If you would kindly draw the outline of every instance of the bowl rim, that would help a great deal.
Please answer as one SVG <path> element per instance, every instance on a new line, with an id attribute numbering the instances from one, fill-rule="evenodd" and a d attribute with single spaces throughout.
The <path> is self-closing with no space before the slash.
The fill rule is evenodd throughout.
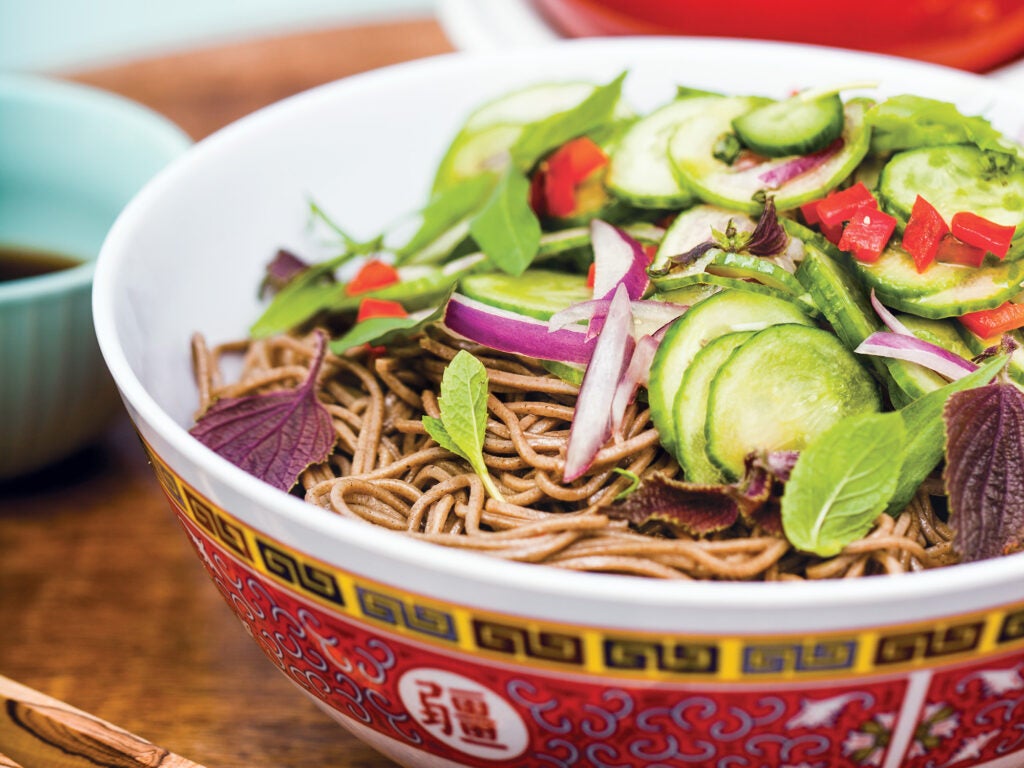
<path id="1" fill-rule="evenodd" d="M 131 368 L 121 343 L 114 312 L 117 263 L 127 255 L 122 245 L 163 193 L 205 157 L 261 121 L 279 119 L 281 113 L 309 100 L 331 98 L 337 90 L 372 87 L 378 80 L 405 77 L 410 71 L 428 71 L 438 77 L 451 67 L 472 66 L 473 62 L 510 63 L 520 56 L 567 55 L 581 48 L 648 50 L 668 42 L 679 46 L 679 38 L 619 38 L 566 40 L 528 49 L 476 52 L 458 51 L 380 68 L 314 87 L 256 111 L 205 138 L 156 175 L 128 205 L 109 232 L 100 253 L 93 293 L 93 316 L 102 353 L 123 396 L 155 433 L 180 455 L 241 496 L 256 500 L 287 523 L 312 530 L 329 538 L 343 538 L 362 549 L 415 567 L 514 591 L 542 593 L 555 599 L 584 599 L 676 608 L 757 609 L 780 610 L 821 606 L 837 607 L 934 599 L 948 594 L 982 590 L 1020 579 L 1024 571 L 1024 553 L 915 573 L 866 578 L 794 582 L 726 582 L 693 580 L 680 583 L 608 573 L 583 573 L 545 568 L 423 542 L 321 510 L 311 512 L 309 503 L 269 486 L 202 445 L 158 405 Z M 749 54 L 788 51 L 814 56 L 847 56 L 852 63 L 865 59 L 891 61 L 895 67 L 922 73 L 945 72 L 947 76 L 1012 95 L 1011 89 L 972 73 L 886 55 L 798 44 L 716 38 L 691 38 L 685 45 L 743 47 Z"/>
<path id="2" fill-rule="evenodd" d="M 112 121 L 130 121 L 140 130 L 145 130 L 169 162 L 193 145 L 193 141 L 181 128 L 164 115 L 140 103 L 111 91 L 90 85 L 43 74 L 16 72 L 0 72 L 0 100 L 16 102 L 18 107 L 54 106 L 78 112 L 86 111 L 99 113 Z M 47 297 L 73 290 L 87 288 L 93 282 L 98 253 L 74 266 L 46 274 L 0 282 L 0 304 L 12 303 Z"/>

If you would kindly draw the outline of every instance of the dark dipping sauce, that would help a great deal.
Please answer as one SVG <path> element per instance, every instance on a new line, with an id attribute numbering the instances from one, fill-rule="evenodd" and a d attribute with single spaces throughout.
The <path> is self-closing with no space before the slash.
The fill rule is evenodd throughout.
<path id="1" fill-rule="evenodd" d="M 54 272 L 73 268 L 82 264 L 83 260 L 50 251 L 20 246 L 0 245 L 0 283 L 48 274 Z"/>

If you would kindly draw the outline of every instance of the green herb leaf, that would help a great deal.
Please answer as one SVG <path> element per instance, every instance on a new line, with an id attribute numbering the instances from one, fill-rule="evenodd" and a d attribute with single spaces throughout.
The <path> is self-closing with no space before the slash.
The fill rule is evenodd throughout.
<path id="1" fill-rule="evenodd" d="M 976 371 L 925 395 L 904 407 L 899 412 L 903 420 L 907 438 L 902 460 L 897 488 L 887 507 L 887 513 L 897 516 L 910 502 L 921 484 L 942 460 L 945 446 L 943 408 L 951 394 L 987 384 L 994 378 L 1006 363 L 1006 355 L 1001 355 L 988 361 Z"/>
<path id="2" fill-rule="evenodd" d="M 405 317 L 377 317 L 369 318 L 355 324 L 344 334 L 331 342 L 330 348 L 333 353 L 341 355 L 353 348 L 366 344 L 377 346 L 385 346 L 410 337 L 418 333 L 426 326 L 440 319 L 447 302 L 447 295 L 438 306 L 411 313 Z"/>
<path id="3" fill-rule="evenodd" d="M 802 451 L 785 488 L 781 505 L 783 529 L 790 542 L 798 549 L 825 557 L 835 556 L 848 544 L 863 536 L 886 506 L 896 488 L 900 470 L 898 458 L 903 452 L 905 441 L 904 422 L 897 412 L 880 414 L 863 414 L 844 419 L 825 432 Z"/>
<path id="4" fill-rule="evenodd" d="M 494 188 L 498 177 L 492 173 L 484 173 L 460 181 L 456 184 L 433 195 L 428 203 L 420 212 L 420 226 L 408 241 L 396 251 L 399 264 L 426 248 L 437 241 L 461 221 L 483 207 Z"/>
<path id="5" fill-rule="evenodd" d="M 277 293 L 261 315 L 250 328 L 250 334 L 256 339 L 291 330 L 299 326 L 330 304 L 343 289 L 333 278 L 334 270 L 352 258 L 353 254 L 348 252 L 313 266 L 300 273 Z"/>
<path id="6" fill-rule="evenodd" d="M 312 225 L 320 221 L 340 238 L 345 247 L 345 255 L 350 258 L 360 255 L 370 254 L 380 250 L 382 245 L 383 235 L 378 235 L 366 241 L 359 241 L 352 237 L 344 230 L 315 202 L 310 199 L 309 204 Z"/>
<path id="7" fill-rule="evenodd" d="M 608 84 L 597 88 L 577 106 L 526 126 L 523 132 L 511 149 L 512 163 L 522 170 L 528 170 L 542 157 L 572 139 L 585 134 L 609 122 L 619 101 L 627 72 L 623 72 Z"/>
<path id="8" fill-rule="evenodd" d="M 888 152 L 917 147 L 964 143 L 974 144 L 981 149 L 1011 154 L 1016 153 L 999 132 L 992 127 L 988 120 L 978 116 L 966 117 L 951 103 L 914 95 L 899 95 L 887 99 L 869 109 L 865 117 L 867 123 L 872 129 L 872 150 L 876 152 Z"/>
<path id="9" fill-rule="evenodd" d="M 540 243 L 541 231 L 539 220 L 529 204 L 530 183 L 526 175 L 510 167 L 502 176 L 496 188 L 481 211 L 470 222 L 470 233 L 480 248 L 498 268 L 509 274 L 519 275 L 528 267 L 536 255 Z"/>
<path id="10" fill-rule="evenodd" d="M 483 448 L 487 419 L 488 378 L 483 364 L 467 351 L 461 350 L 447 366 L 442 377 L 438 403 L 441 415 L 440 419 L 424 415 L 421 420 L 428 433 L 438 444 L 466 460 L 481 479 L 489 494 L 500 501 L 504 499 L 489 474 L 483 459 Z"/>
<path id="11" fill-rule="evenodd" d="M 944 474 L 950 509 L 950 523 L 955 532 L 954 544 L 964 561 L 971 562 L 1024 550 L 1024 394 L 1013 384 L 996 383 L 952 395 L 946 404 L 944 415 L 947 438 L 947 461 Z"/>

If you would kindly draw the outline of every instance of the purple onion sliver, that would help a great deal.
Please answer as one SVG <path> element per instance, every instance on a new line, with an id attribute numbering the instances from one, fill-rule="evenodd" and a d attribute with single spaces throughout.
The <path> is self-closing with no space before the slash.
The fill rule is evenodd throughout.
<path id="1" fill-rule="evenodd" d="M 858 353 L 903 360 L 921 365 L 951 380 L 956 380 L 976 370 L 977 365 L 943 348 L 920 339 L 914 336 L 907 336 L 891 332 L 876 332 L 864 340 L 854 351 Z"/>
<path id="2" fill-rule="evenodd" d="M 887 307 L 885 307 L 877 297 L 874 289 L 872 288 L 870 294 L 870 301 L 875 311 L 888 329 L 894 333 L 905 336 L 915 336 Z"/>
<path id="3" fill-rule="evenodd" d="M 489 306 L 459 294 L 453 294 L 446 308 L 444 323 L 450 330 L 468 339 L 500 351 L 547 360 L 587 365 L 595 346 L 595 341 L 586 339 L 587 331 L 583 328 L 576 329 L 571 327 L 550 331 L 545 321 Z"/>
<path id="4" fill-rule="evenodd" d="M 626 286 L 629 298 L 633 300 L 640 299 L 646 291 L 648 283 L 647 269 L 648 259 L 641 244 L 621 229 L 598 219 L 593 219 L 590 226 L 591 242 L 594 254 L 595 271 L 593 296 L 598 299 L 611 299 L 617 286 L 621 283 Z"/>
<path id="5" fill-rule="evenodd" d="M 615 393 L 633 352 L 632 322 L 628 292 L 624 285 L 619 285 L 616 289 L 602 332 L 598 338 L 580 388 L 575 408 L 575 415 L 570 430 L 562 481 L 568 483 L 583 475 L 593 462 L 598 452 L 611 435 L 612 425 L 612 406 Z"/>
<path id="6" fill-rule="evenodd" d="M 807 155 L 799 156 L 776 165 L 758 176 L 759 180 L 764 182 L 769 188 L 776 189 L 791 180 L 819 166 L 836 154 L 843 147 L 843 139 L 838 139 L 828 147 Z"/>

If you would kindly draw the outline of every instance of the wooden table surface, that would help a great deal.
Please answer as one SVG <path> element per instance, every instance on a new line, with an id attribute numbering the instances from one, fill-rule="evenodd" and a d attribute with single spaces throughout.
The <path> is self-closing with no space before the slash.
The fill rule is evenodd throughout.
<path id="1" fill-rule="evenodd" d="M 348 735 L 270 664 L 224 603 L 167 507 L 126 416 L 121 416 L 95 446 L 50 470 L 0 485 L 0 674 L 111 722 L 207 768 L 381 768 L 392 764 Z M 86 72 L 66 73 L 67 77 L 126 95 L 172 118 L 196 140 L 264 105 L 313 86 L 376 67 L 452 50 L 433 19 L 412 19 L 253 41 Z"/>

